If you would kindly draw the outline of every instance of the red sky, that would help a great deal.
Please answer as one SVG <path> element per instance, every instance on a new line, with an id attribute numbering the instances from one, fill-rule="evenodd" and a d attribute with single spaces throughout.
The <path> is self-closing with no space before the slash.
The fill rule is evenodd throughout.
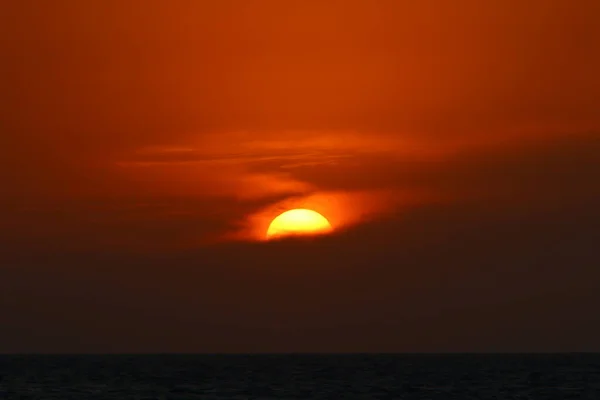
<path id="1" fill-rule="evenodd" d="M 0 310 L 10 327 L 0 334 L 0 351 L 480 351 L 596 350 L 600 324 L 592 305 L 600 301 L 592 283 L 599 281 L 600 193 L 600 4 L 596 1 L 447 1 L 351 0 L 263 1 L 257 0 L 88 2 L 61 0 L 5 2 L 0 7 L 0 177 L 2 184 L 0 207 Z M 338 230 L 332 237 L 308 243 L 262 243 L 266 226 L 277 213 L 293 207 L 310 207 L 324 214 Z M 141 341 L 138 336 L 157 323 L 164 327 Z"/>

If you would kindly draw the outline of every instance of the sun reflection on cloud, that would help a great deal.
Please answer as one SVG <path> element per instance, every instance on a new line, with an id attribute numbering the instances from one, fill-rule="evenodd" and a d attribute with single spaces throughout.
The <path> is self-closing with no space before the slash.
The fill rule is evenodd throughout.
<path id="1" fill-rule="evenodd" d="M 325 215 L 339 231 L 408 204 L 432 200 L 448 194 L 441 194 L 439 188 L 431 187 L 430 176 L 440 170 L 441 166 L 457 162 L 465 152 L 481 151 L 492 146 L 488 138 L 457 138 L 453 141 L 442 142 L 415 135 L 392 135 L 334 131 L 318 132 L 235 132 L 196 136 L 192 135 L 176 144 L 142 147 L 116 164 L 140 192 L 161 197 L 169 196 L 218 200 L 223 198 L 246 205 L 244 215 L 232 214 L 226 225 L 235 227 L 227 232 L 226 239 L 247 240 L 262 240 L 267 224 L 277 215 L 289 209 L 308 208 Z"/>

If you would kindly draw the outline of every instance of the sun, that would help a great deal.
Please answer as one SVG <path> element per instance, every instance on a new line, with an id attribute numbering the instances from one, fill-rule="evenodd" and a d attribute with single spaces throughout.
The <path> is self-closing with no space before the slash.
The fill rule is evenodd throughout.
<path id="1" fill-rule="evenodd" d="M 292 209 L 281 214 L 272 221 L 267 231 L 266 238 L 271 239 L 289 236 L 299 236 L 316 235 L 328 233 L 334 229 L 326 218 L 317 212 L 309 209 Z"/>

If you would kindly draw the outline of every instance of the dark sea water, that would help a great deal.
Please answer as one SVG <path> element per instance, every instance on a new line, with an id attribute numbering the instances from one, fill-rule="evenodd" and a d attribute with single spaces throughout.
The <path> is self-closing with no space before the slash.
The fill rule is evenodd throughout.
<path id="1" fill-rule="evenodd" d="M 66 356 L 0 356 L 0 399 L 285 399 L 589 399 L 600 400 L 600 355 L 566 354 L 562 355 L 160 355 Z"/>

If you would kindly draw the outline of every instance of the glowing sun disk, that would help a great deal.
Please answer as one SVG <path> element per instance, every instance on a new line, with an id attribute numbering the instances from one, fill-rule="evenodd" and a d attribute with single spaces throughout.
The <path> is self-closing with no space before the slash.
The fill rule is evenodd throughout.
<path id="1" fill-rule="evenodd" d="M 286 236 L 305 235 L 312 235 L 328 233 L 332 231 L 332 226 L 326 218 L 317 212 L 309 209 L 294 209 L 285 212 L 276 217 L 271 223 L 267 231 L 267 239 Z"/>

